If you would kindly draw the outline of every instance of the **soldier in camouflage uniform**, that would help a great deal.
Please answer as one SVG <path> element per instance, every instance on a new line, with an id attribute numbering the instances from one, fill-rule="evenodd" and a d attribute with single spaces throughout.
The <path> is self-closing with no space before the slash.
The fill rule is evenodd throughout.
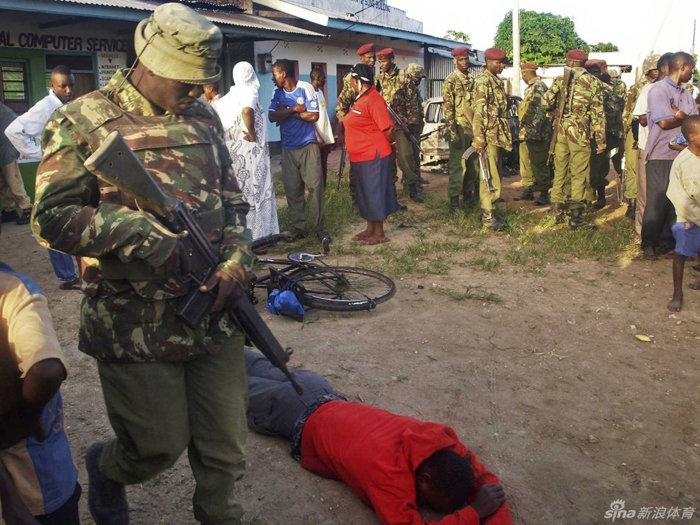
<path id="1" fill-rule="evenodd" d="M 614 107 L 615 109 L 614 118 L 609 124 L 606 118 L 606 128 L 608 135 L 608 151 L 618 147 L 616 154 L 611 157 L 612 165 L 621 178 L 623 173 L 622 162 L 624 155 L 623 135 L 624 133 L 623 116 L 627 91 L 627 87 L 620 77 L 620 73 L 614 68 L 609 71 L 610 82 L 613 92 Z M 610 140 L 610 135 L 614 136 L 616 140 Z M 605 67 L 607 70 L 607 63 Z"/>
<path id="2" fill-rule="evenodd" d="M 448 132 L 449 152 L 448 166 L 450 175 L 448 186 L 448 196 L 450 200 L 450 212 L 456 212 L 459 205 L 459 195 L 463 194 L 463 202 L 466 207 L 474 203 L 474 193 L 479 175 L 478 158 L 474 155 L 466 161 L 462 159 L 462 155 L 472 144 L 473 137 L 472 124 L 473 115 L 472 100 L 474 82 L 469 72 L 469 47 L 459 47 L 450 52 L 454 59 L 456 69 L 445 79 L 442 90 L 443 102 L 443 112 Z"/>
<path id="3" fill-rule="evenodd" d="M 37 193 L 32 222 L 33 233 L 50 247 L 83 258 L 84 297 L 81 309 L 79 349 L 96 359 L 107 409 L 116 439 L 91 445 L 86 456 L 89 483 L 89 508 L 97 525 L 128 524 L 128 507 L 123 486 L 147 481 L 174 464 L 186 448 L 197 481 L 193 501 L 195 519 L 205 524 L 239 524 L 243 511 L 233 498 L 235 481 L 243 475 L 247 395 L 242 334 L 226 311 L 243 292 L 254 258 L 250 249 L 251 235 L 244 219 L 249 208 L 237 184 L 219 120 L 209 105 L 194 98 L 201 93 L 200 86 L 221 78 L 217 60 L 224 40 L 219 29 L 205 18 L 180 3 L 161 4 L 149 18 L 138 25 L 134 45 L 140 59 L 130 78 L 120 70 L 105 88 L 70 102 L 55 112 L 43 135 L 44 156 L 37 175 Z M 212 278 L 199 289 L 216 293 L 216 302 L 199 327 L 193 330 L 174 317 L 176 303 L 194 284 L 183 276 L 189 272 L 189 257 L 177 237 L 161 226 L 151 214 L 139 210 L 133 198 L 88 172 L 83 163 L 116 129 L 154 178 L 170 193 L 201 213 L 200 223 L 222 260 Z"/>
<path id="4" fill-rule="evenodd" d="M 482 212 L 482 225 L 497 231 L 505 229 L 505 224 L 493 214 L 494 203 L 500 199 L 501 182 L 500 171 L 500 159 L 502 149 L 512 151 L 512 138 L 510 128 L 507 121 L 509 100 L 501 80 L 498 76 L 503 70 L 505 66 L 506 54 L 504 50 L 497 48 L 490 48 L 485 51 L 486 68 L 475 80 L 473 96 L 474 117 L 473 122 L 473 146 L 477 152 L 487 152 L 494 191 L 490 191 L 484 179 L 480 177 L 480 201 Z"/>
<path id="5" fill-rule="evenodd" d="M 343 79 L 343 87 L 341 92 L 337 99 L 336 114 L 339 124 L 348 112 L 357 95 L 350 85 L 351 75 L 350 71 Z M 360 62 L 366 64 L 374 69 L 376 61 L 375 44 L 368 43 L 360 47 L 357 51 L 357 55 L 359 56 Z"/>
<path id="6" fill-rule="evenodd" d="M 380 65 L 380 73 L 377 77 L 377 89 L 390 107 L 394 110 L 400 119 L 404 122 L 415 137 L 419 123 L 418 101 L 420 96 L 414 84 L 409 78 L 404 70 L 400 70 L 394 62 L 394 52 L 392 48 L 387 48 L 377 53 L 377 58 Z M 420 203 L 424 202 L 419 166 L 416 165 L 411 141 L 397 124 L 395 136 L 396 161 L 402 172 L 404 187 L 408 189 L 411 200 Z M 398 179 L 394 168 L 394 182 Z"/>
<path id="7" fill-rule="evenodd" d="M 584 221 L 582 216 L 590 174 L 591 137 L 595 140 L 597 153 L 602 153 L 606 147 L 605 118 L 601 82 L 586 71 L 583 66 L 588 56 L 582 51 L 577 49 L 568 52 L 566 66 L 572 69 L 571 76 L 568 87 L 563 86 L 563 76 L 555 78 L 552 85 L 542 99 L 547 111 L 556 111 L 559 96 L 566 96 L 564 108 L 559 129 L 554 131 L 558 135 L 554 154 L 555 174 L 551 195 L 557 222 L 563 222 L 567 201 L 567 189 L 570 184 L 570 199 L 568 206 L 570 213 L 569 228 L 573 230 L 581 228 L 596 228 Z"/>
<path id="8" fill-rule="evenodd" d="M 415 63 L 411 63 L 406 68 L 406 74 L 413 83 L 418 93 L 418 96 L 416 100 L 417 109 L 419 118 L 415 136 L 419 141 L 423 133 L 424 123 L 423 99 L 421 93 L 421 81 L 427 76 L 423 67 L 419 64 Z M 421 161 L 421 155 L 420 150 L 417 146 L 413 145 L 415 164 L 418 168 L 418 172 L 421 184 L 425 185 L 430 183 L 429 181 L 423 178 L 420 171 Z"/>
<path id="9" fill-rule="evenodd" d="M 633 132 L 634 110 L 640 93 L 644 85 L 654 82 L 659 74 L 657 65 L 660 55 L 652 54 L 645 58 L 642 68 L 643 77 L 629 89 L 626 98 L 625 107 L 623 113 L 623 130 L 625 163 L 624 196 L 628 203 L 626 217 L 635 221 L 638 187 L 638 145 Z"/>
<path id="10" fill-rule="evenodd" d="M 537 68 L 535 64 L 526 63 L 521 66 L 522 78 L 528 85 L 525 91 L 524 97 L 518 108 L 520 125 L 519 137 L 520 143 L 519 147 L 520 169 L 524 189 L 522 194 L 513 200 L 533 200 L 534 196 L 533 187 L 536 183 L 541 195 L 535 201 L 535 205 L 545 205 L 550 203 L 549 192 L 552 183 L 550 170 L 547 164 L 549 143 L 551 132 L 552 122 L 542 104 L 542 99 L 548 88 L 537 74 Z"/>

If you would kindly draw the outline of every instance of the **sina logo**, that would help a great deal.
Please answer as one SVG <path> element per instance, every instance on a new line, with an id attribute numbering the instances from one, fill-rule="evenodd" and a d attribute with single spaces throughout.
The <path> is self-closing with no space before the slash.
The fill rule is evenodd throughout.
<path id="1" fill-rule="evenodd" d="M 610 519 L 614 522 L 616 519 L 633 518 L 637 515 L 635 510 L 625 510 L 625 500 L 614 500 L 610 506 L 610 510 L 606 511 L 604 516 L 606 519 Z"/>

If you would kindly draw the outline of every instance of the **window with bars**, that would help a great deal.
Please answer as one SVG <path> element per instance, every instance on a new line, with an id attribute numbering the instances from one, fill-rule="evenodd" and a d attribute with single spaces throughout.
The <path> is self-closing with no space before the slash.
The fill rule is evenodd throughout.
<path id="1" fill-rule="evenodd" d="M 26 112 L 30 107 L 28 95 L 28 82 L 25 62 L 6 62 L 4 61 L 0 63 L 0 75 L 2 83 L 2 89 L 0 89 L 0 100 L 18 114 Z"/>

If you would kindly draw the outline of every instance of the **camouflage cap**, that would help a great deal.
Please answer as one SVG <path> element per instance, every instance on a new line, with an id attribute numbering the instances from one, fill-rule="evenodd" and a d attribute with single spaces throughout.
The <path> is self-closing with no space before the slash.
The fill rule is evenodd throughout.
<path id="1" fill-rule="evenodd" d="M 620 72 L 616 69 L 609 69 L 608 71 L 611 77 L 614 78 L 620 78 Z"/>
<path id="2" fill-rule="evenodd" d="M 140 22 L 135 32 L 135 49 L 140 61 L 150 70 L 158 76 L 191 84 L 206 84 L 216 82 L 221 77 L 221 69 L 217 63 L 223 44 L 223 36 L 219 28 L 203 16 L 184 5 L 172 2 L 160 5 L 149 18 Z"/>
<path id="3" fill-rule="evenodd" d="M 423 67 L 419 64 L 415 63 L 410 63 L 406 68 L 406 74 L 416 79 L 421 79 L 427 76 Z"/>
<path id="4" fill-rule="evenodd" d="M 659 60 L 662 56 L 659 54 L 651 54 L 644 59 L 643 64 L 643 74 L 648 74 L 651 70 L 657 69 L 657 65 Z"/>

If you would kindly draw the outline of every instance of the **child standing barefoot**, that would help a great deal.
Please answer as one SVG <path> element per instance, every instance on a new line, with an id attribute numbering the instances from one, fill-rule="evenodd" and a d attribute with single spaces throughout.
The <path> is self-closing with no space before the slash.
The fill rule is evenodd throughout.
<path id="1" fill-rule="evenodd" d="M 700 115 L 686 117 L 683 122 L 682 131 L 688 143 L 688 147 L 677 156 L 673 163 L 667 191 L 667 195 L 676 209 L 677 223 L 671 228 L 676 241 L 675 255 L 673 261 L 673 296 L 667 307 L 670 311 L 677 312 L 681 310 L 683 298 L 682 285 L 685 260 L 696 256 L 700 249 L 700 192 Z M 700 281 L 689 286 L 693 289 L 700 289 Z"/>

